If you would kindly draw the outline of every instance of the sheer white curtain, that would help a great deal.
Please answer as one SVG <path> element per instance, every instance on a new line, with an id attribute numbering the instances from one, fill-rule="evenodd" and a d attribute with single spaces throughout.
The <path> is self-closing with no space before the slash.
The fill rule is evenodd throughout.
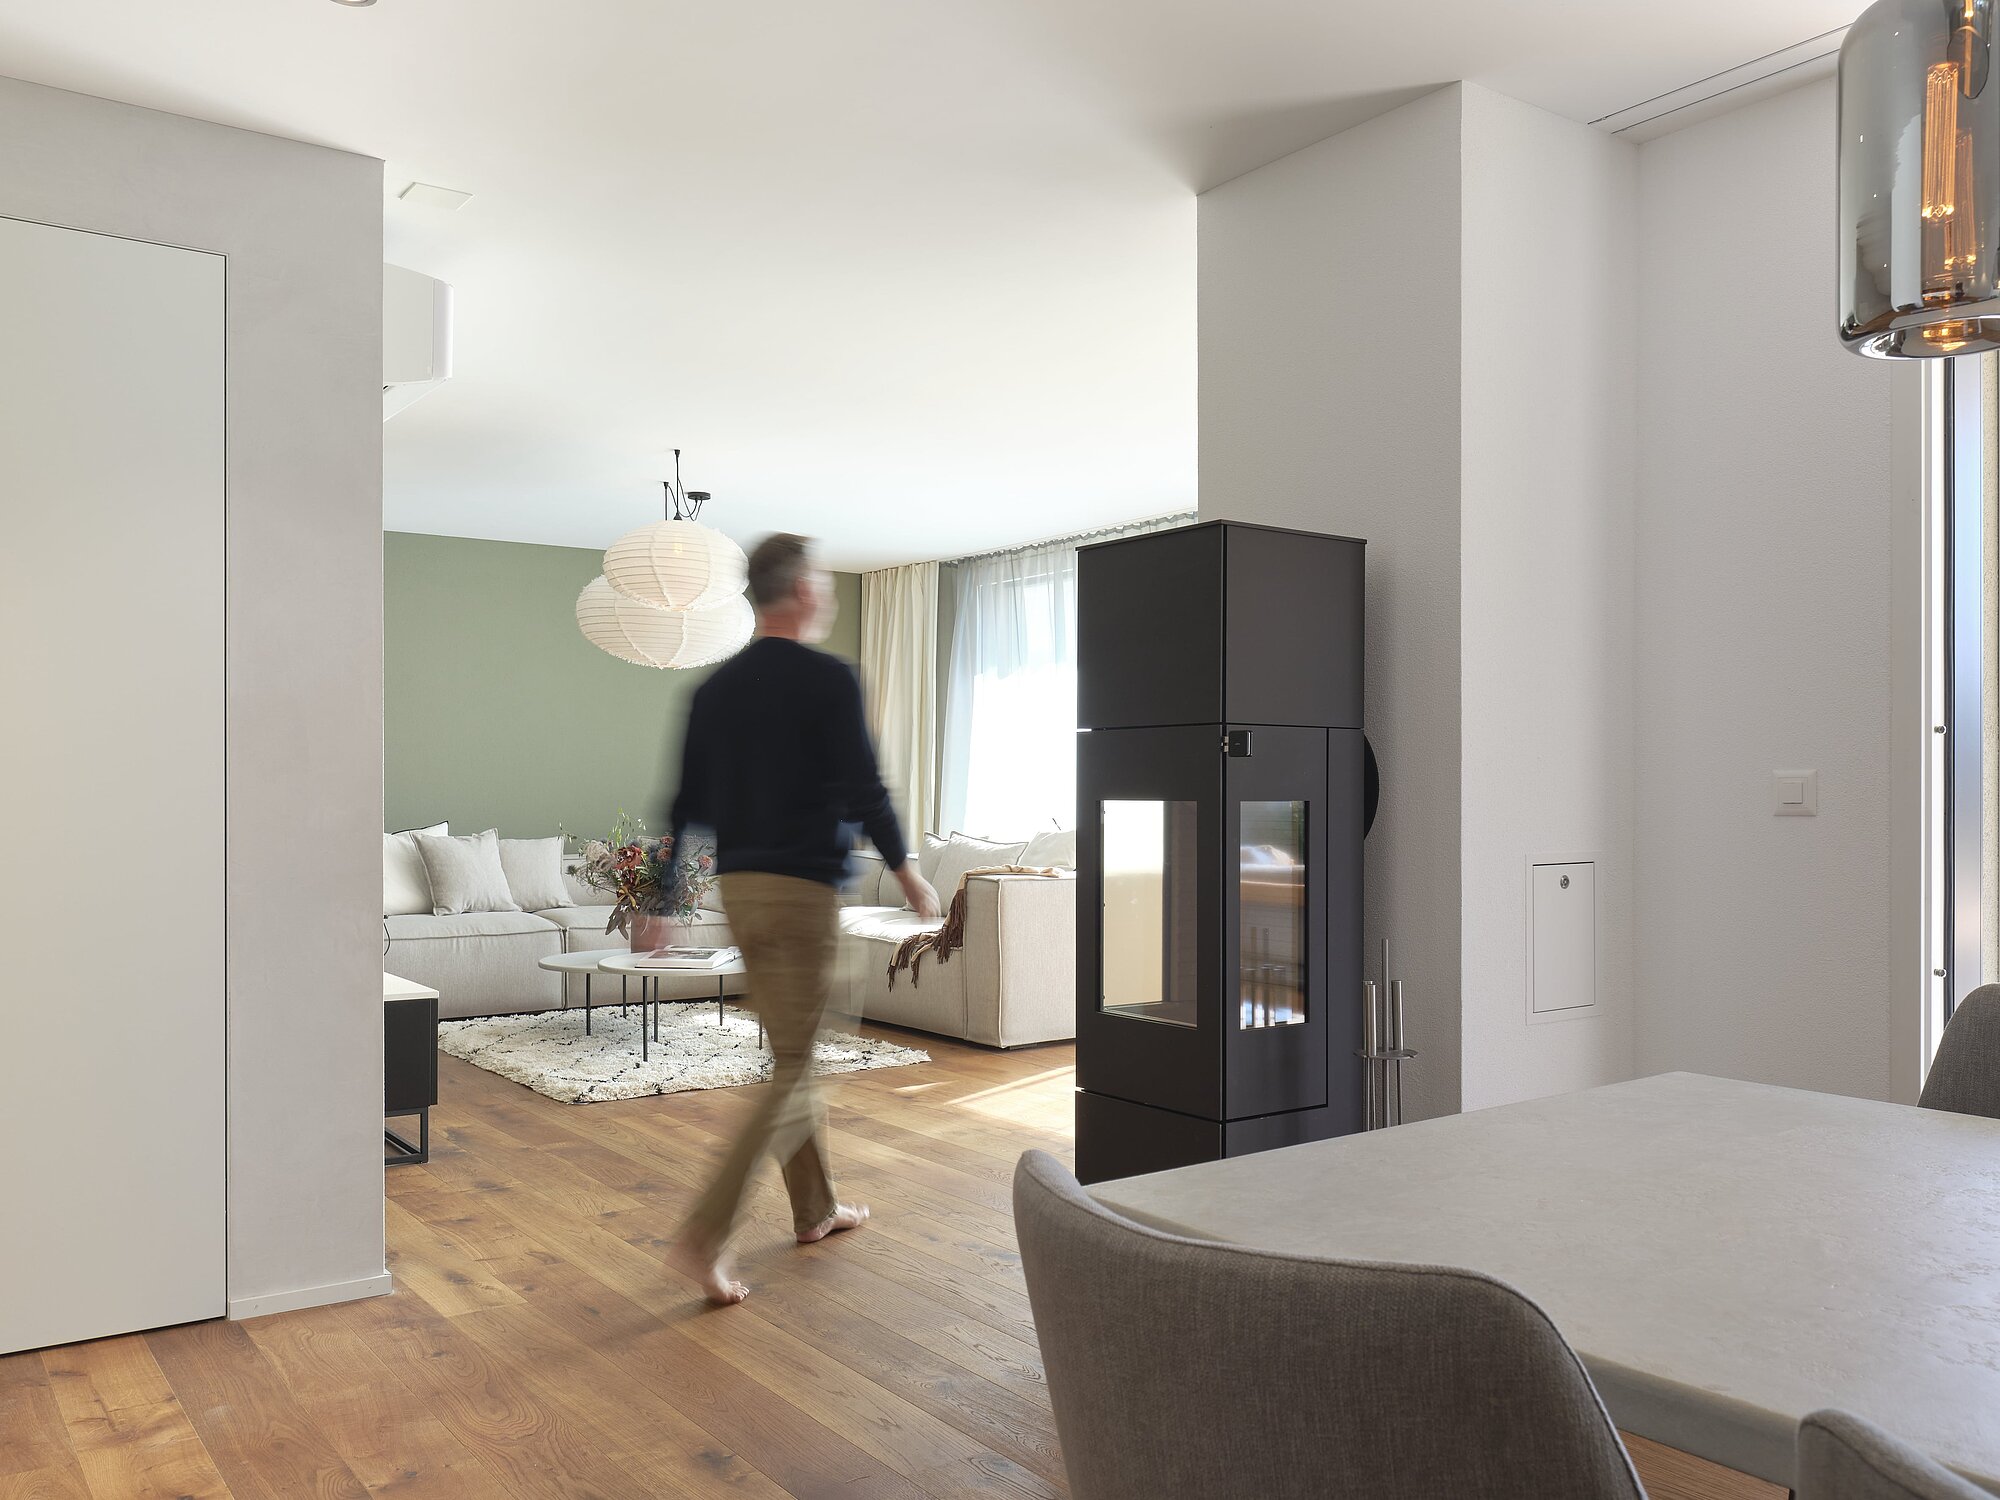
<path id="1" fill-rule="evenodd" d="M 956 565 L 956 598 L 946 694 L 940 832 L 961 831 L 974 836 L 1013 841 L 1047 830 L 1073 827 L 1075 813 L 1076 555 L 1080 543 L 1188 524 L 1194 517 L 1178 515 L 1129 527 L 962 561 Z"/>
<path id="2" fill-rule="evenodd" d="M 936 827 L 938 752 L 937 673 L 938 565 L 932 561 L 863 574 L 860 667 L 866 713 L 876 742 L 884 779 L 894 797 L 907 840 L 920 851 L 922 834 Z"/>

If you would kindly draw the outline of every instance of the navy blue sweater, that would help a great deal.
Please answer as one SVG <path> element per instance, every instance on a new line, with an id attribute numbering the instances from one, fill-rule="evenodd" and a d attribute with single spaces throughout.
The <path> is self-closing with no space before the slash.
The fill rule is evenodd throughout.
<path id="1" fill-rule="evenodd" d="M 721 666 L 696 690 L 689 715 L 678 790 L 669 819 L 676 849 L 686 828 L 707 828 L 715 835 L 717 873 L 753 871 L 798 877 L 836 885 L 844 879 L 856 826 L 867 835 L 892 870 L 903 865 L 907 849 L 888 793 L 880 777 L 855 672 L 844 661 L 798 642 L 761 636 Z"/>

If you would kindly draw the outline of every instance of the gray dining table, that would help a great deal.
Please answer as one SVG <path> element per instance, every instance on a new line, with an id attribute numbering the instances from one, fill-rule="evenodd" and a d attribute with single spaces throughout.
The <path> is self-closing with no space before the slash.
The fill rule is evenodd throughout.
<path id="1" fill-rule="evenodd" d="M 1807 1412 L 1832 1405 L 1868 1418 L 1984 1487 L 2000 1494 L 2000 1121 L 1680 1072 L 1093 1186 L 1093 1195 L 1121 1215 L 1179 1234 L 1289 1252 L 1476 1268 L 1509 1282 L 1540 1303 L 1580 1354 L 1615 1421 L 1626 1430 L 1790 1487 L 1796 1426 Z"/>

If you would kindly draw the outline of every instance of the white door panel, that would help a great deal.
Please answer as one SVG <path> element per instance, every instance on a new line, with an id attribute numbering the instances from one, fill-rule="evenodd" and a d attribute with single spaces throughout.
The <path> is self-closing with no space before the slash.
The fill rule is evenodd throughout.
<path id="1" fill-rule="evenodd" d="M 0 826 L 8 843 L 0 880 L 0 1353 L 224 1314 L 226 1302 L 224 1107 L 224 260 L 211 254 L 0 218 L 0 724 Z"/>

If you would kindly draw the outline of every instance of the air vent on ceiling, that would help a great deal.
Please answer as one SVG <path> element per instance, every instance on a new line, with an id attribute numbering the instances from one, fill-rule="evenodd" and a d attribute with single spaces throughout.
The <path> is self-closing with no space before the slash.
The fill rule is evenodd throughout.
<path id="1" fill-rule="evenodd" d="M 1598 128 L 1636 140 L 1646 140 L 1703 119 L 1833 73 L 1846 30 L 1844 26 L 1592 121 Z"/>

